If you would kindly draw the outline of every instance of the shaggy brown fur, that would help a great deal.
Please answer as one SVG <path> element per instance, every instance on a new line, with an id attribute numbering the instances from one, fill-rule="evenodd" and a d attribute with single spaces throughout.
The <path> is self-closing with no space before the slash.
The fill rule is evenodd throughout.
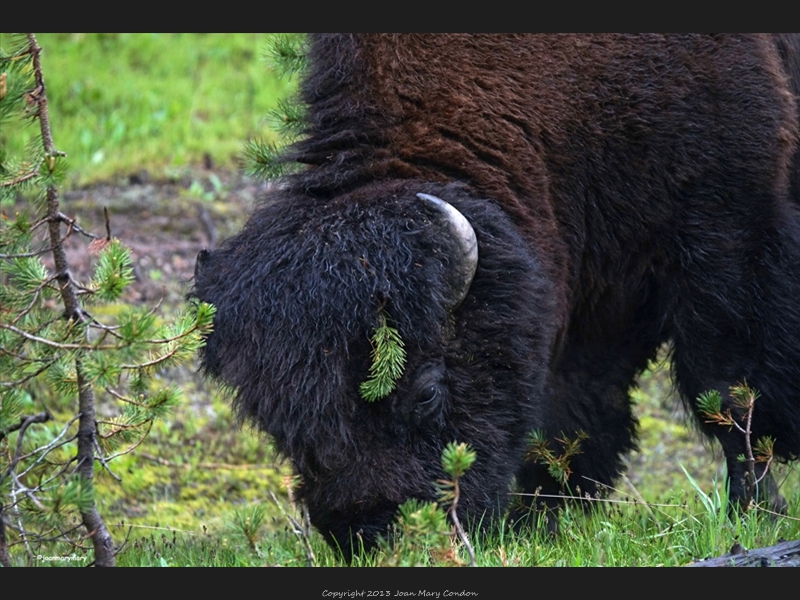
<path id="1" fill-rule="evenodd" d="M 798 38 L 749 34 L 699 35 L 387 35 L 331 34 L 314 36 L 302 96 L 308 107 L 308 134 L 285 157 L 308 165 L 256 212 L 243 232 L 199 262 L 195 295 L 218 305 L 217 322 L 204 357 L 206 369 L 237 388 L 239 409 L 271 433 L 302 477 L 300 496 L 309 506 L 313 523 L 332 541 L 350 552 L 350 536 L 359 531 L 368 545 L 385 532 L 398 504 L 408 497 L 431 498 L 442 447 L 452 439 L 472 443 L 479 459 L 464 481 L 463 511 L 472 517 L 505 505 L 505 490 L 514 476 L 525 491 L 560 489 L 541 464 L 523 462 L 527 431 L 543 428 L 551 438 L 589 434 L 572 466 L 571 489 L 591 493 L 613 482 L 636 438 L 628 390 L 664 341 L 671 343 L 677 387 L 690 407 L 699 393 L 745 381 L 763 392 L 755 416 L 754 435 L 776 437 L 775 454 L 789 460 L 800 455 L 800 299 L 797 142 Z M 432 214 L 415 197 L 420 191 L 441 197 L 466 215 L 478 234 L 479 266 L 466 300 L 450 317 L 443 310 L 444 270 L 455 250 Z M 387 309 L 408 345 L 409 364 L 395 394 L 371 406 L 358 397 L 357 387 L 369 366 L 369 334 L 381 309 Z M 702 424 L 724 446 L 734 501 L 744 497 L 740 434 Z"/>

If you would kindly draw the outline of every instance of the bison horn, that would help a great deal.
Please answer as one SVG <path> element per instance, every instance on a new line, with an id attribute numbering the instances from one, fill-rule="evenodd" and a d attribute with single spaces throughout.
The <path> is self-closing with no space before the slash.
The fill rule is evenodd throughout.
<path id="1" fill-rule="evenodd" d="M 450 309 L 454 310 L 459 306 L 466 296 L 475 273 L 478 260 L 478 246 L 475 231 L 465 216 L 449 203 L 433 195 L 418 192 L 417 197 L 424 201 L 430 206 L 441 212 L 446 218 L 451 232 L 456 239 L 461 250 L 461 255 L 456 262 L 450 278 L 453 293 L 450 299 Z"/>

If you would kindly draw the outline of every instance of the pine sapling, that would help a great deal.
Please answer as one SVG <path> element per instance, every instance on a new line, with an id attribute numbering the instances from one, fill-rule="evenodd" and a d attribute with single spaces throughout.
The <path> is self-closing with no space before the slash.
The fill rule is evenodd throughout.
<path id="1" fill-rule="evenodd" d="M 453 523 L 456 534 L 467 549 L 470 559 L 470 566 L 476 566 L 475 552 L 458 518 L 457 510 L 460 493 L 459 480 L 473 464 L 477 456 L 476 452 L 466 443 L 451 442 L 445 448 L 442 455 L 442 467 L 452 479 L 440 481 L 440 488 L 441 502 L 450 504 L 448 513 Z"/>
<path id="2" fill-rule="evenodd" d="M 588 438 L 588 434 L 581 430 L 577 432 L 574 438 L 569 438 L 562 433 L 561 437 L 554 440 L 562 446 L 562 453 L 556 454 L 549 446 L 548 440 L 542 430 L 534 430 L 529 435 L 529 445 L 526 457 L 527 461 L 537 461 L 546 466 L 551 477 L 560 484 L 562 491 L 566 492 L 568 480 L 572 472 L 570 465 L 572 458 L 581 452 L 580 447 L 581 443 Z"/>
<path id="3" fill-rule="evenodd" d="M 62 211 L 58 188 L 66 171 L 66 154 L 55 148 L 48 110 L 40 48 L 34 35 L 14 36 L 11 52 L 0 47 L 0 70 L 4 95 L 0 100 L 0 121 L 13 118 L 37 122 L 38 136 L 23 159 L 13 159 L 0 150 L 0 388 L 0 562 L 11 565 L 9 547 L 23 548 L 31 565 L 45 548 L 66 544 L 69 551 L 86 551 L 85 540 L 73 532 L 80 526 L 94 549 L 94 565 L 114 566 L 116 548 L 95 503 L 94 468 L 103 468 L 113 479 L 120 479 L 110 468 L 114 458 L 133 451 L 147 435 L 154 420 L 162 417 L 179 400 L 178 390 L 160 385 L 154 377 L 160 370 L 179 364 L 196 355 L 212 325 L 214 308 L 200 302 L 169 321 L 158 316 L 154 309 L 126 304 L 123 295 L 133 280 L 131 252 L 112 237 L 107 212 L 105 237 L 88 232 Z M 78 282 L 70 266 L 64 244 L 71 235 L 89 240 L 85 251 L 93 258 L 94 272 L 89 282 Z M 97 412 L 97 400 L 103 399 L 114 409 Z M 78 523 L 70 511 L 80 514 Z M 95 310 L 99 305 L 114 310 Z M 19 202 L 32 196 L 23 207 Z"/>
<path id="4" fill-rule="evenodd" d="M 745 508 L 749 509 L 756 497 L 757 488 L 768 475 L 774 456 L 773 452 L 774 440 L 767 436 L 760 438 L 753 443 L 752 438 L 752 422 L 755 405 L 760 395 L 759 391 L 750 387 L 745 382 L 730 387 L 731 407 L 723 409 L 723 399 L 718 390 L 711 390 L 700 394 L 697 400 L 699 411 L 706 418 L 706 422 L 735 429 L 743 435 L 745 447 L 745 453 L 739 456 L 738 460 L 746 464 Z M 756 470 L 756 463 L 764 463 L 763 471 L 757 477 Z"/>

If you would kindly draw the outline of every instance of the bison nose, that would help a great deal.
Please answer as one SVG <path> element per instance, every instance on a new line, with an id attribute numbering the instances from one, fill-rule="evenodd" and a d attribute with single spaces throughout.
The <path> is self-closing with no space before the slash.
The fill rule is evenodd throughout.
<path id="1" fill-rule="evenodd" d="M 352 563 L 354 556 L 365 552 L 370 552 L 379 546 L 382 540 L 391 542 L 392 534 L 392 527 L 399 507 L 394 503 L 387 503 L 364 512 L 359 510 L 347 511 L 333 511 L 322 514 L 315 514 L 312 510 L 310 515 L 312 524 L 322 533 L 328 544 L 335 549 L 339 550 L 348 564 Z"/>

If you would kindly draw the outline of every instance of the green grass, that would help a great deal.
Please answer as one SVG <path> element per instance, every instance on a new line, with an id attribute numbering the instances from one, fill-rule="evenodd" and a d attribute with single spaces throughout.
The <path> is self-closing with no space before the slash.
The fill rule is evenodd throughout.
<path id="1" fill-rule="evenodd" d="M 56 147 L 67 153 L 73 186 L 147 170 L 157 177 L 169 176 L 185 166 L 202 163 L 207 155 L 219 167 L 233 168 L 246 140 L 254 136 L 273 141 L 275 135 L 266 123 L 267 112 L 275 107 L 278 98 L 290 93 L 294 84 L 289 78 L 279 78 L 262 57 L 268 41 L 268 34 L 39 34 L 37 38 L 41 47 L 51 119 Z M 19 155 L 37 130 L 4 122 L 0 131 L 0 146 L 5 146 L 11 155 Z M 0 46 L 8 46 L 11 40 L 7 34 L 0 34 Z"/>
<path id="2" fill-rule="evenodd" d="M 264 438 L 249 430 L 237 431 L 224 398 L 214 395 L 211 419 L 188 406 L 180 407 L 171 425 L 162 425 L 145 444 L 144 454 L 157 454 L 172 467 L 134 456 L 128 473 L 138 479 L 105 509 L 117 540 L 130 536 L 125 550 L 119 557 L 120 565 L 269 566 L 344 566 L 343 562 L 314 529 L 300 534 L 294 524 L 303 523 L 303 516 L 292 506 L 283 480 L 289 473 L 273 462 Z M 700 447 L 691 428 L 672 417 L 674 410 L 663 395 L 669 392 L 666 368 L 655 364 L 642 378 L 637 409 L 640 420 L 650 420 L 642 455 L 631 458 L 630 484 L 620 482 L 619 491 L 588 513 L 570 506 L 561 515 L 559 536 L 550 537 L 541 526 L 518 531 L 500 528 L 472 537 L 478 566 L 677 566 L 727 553 L 736 541 L 748 549 L 800 538 L 800 518 L 774 517 L 758 510 L 729 519 L 724 481 L 713 456 Z M 469 561 L 465 549 L 445 536 L 432 536 L 410 531 L 392 547 L 386 546 L 374 553 L 354 557 L 354 566 L 460 566 Z M 790 515 L 800 515 L 800 473 L 793 468 L 781 490 L 790 502 Z M 227 461 L 241 466 L 227 471 L 203 468 L 204 464 Z M 133 516 L 137 505 L 143 511 L 138 518 L 119 518 L 123 505 Z M 115 483 L 105 477 L 103 497 L 110 500 Z M 779 469 L 778 482 L 785 480 L 787 469 Z M 686 471 L 677 457 L 690 465 Z M 662 450 L 653 453 L 652 442 Z M 314 556 L 310 560 L 306 543 Z"/>
<path id="3" fill-rule="evenodd" d="M 314 530 L 300 535 L 291 521 L 303 523 L 302 515 L 291 505 L 283 480 L 289 473 L 273 463 L 264 438 L 249 431 L 238 432 L 224 399 L 214 396 L 211 419 L 184 405 L 170 425 L 162 425 L 145 444 L 144 454 L 156 454 L 173 466 L 161 465 L 148 458 L 132 457 L 128 473 L 135 478 L 106 509 L 117 540 L 129 534 L 129 541 L 119 560 L 121 565 L 290 566 L 343 566 L 342 560 Z M 478 566 L 676 566 L 727 553 L 735 541 L 747 548 L 767 547 L 783 539 L 800 539 L 800 520 L 796 517 L 771 517 L 760 510 L 729 519 L 722 475 L 714 456 L 698 445 L 696 434 L 672 414 L 675 410 L 666 400 L 669 389 L 666 367 L 655 365 L 642 376 L 637 409 L 640 420 L 650 422 L 643 436 L 643 454 L 632 457 L 628 483 L 620 481 L 619 490 L 588 514 L 572 506 L 561 515 L 560 534 L 551 538 L 539 527 L 517 532 L 501 528 L 473 538 Z M 445 537 L 408 533 L 395 546 L 354 558 L 354 566 L 457 566 L 469 561 L 465 550 Z M 791 471 L 781 490 L 790 502 L 790 515 L 800 515 L 800 488 L 797 469 Z M 224 472 L 202 466 L 227 460 L 242 467 Z M 143 510 L 139 518 L 119 518 L 123 505 L 133 516 L 137 505 Z M 104 498 L 111 499 L 114 482 L 104 479 Z M 784 481 L 788 470 L 779 468 L 778 482 Z M 305 541 L 310 545 L 314 561 L 309 558 Z"/>
<path id="4" fill-rule="evenodd" d="M 772 545 L 780 541 L 800 538 L 800 520 L 786 517 L 775 518 L 758 511 L 731 518 L 727 516 L 724 494 L 712 492 L 709 498 L 686 492 L 675 493 L 671 502 L 654 504 L 615 503 L 601 504 L 590 515 L 573 508 L 562 512 L 559 535 L 551 536 L 538 529 L 519 532 L 501 528 L 472 538 L 478 566 L 678 566 L 728 553 L 735 542 L 750 550 Z M 127 550 L 119 558 L 120 565 L 137 566 L 182 565 L 212 566 L 344 566 L 343 562 L 314 531 L 307 540 L 314 557 L 312 563 L 303 540 L 283 518 L 273 517 L 260 528 L 252 541 L 237 528 L 233 517 L 222 534 L 212 536 L 203 532 L 137 532 L 130 536 Z M 431 543 L 429 538 L 411 536 L 375 552 L 355 556 L 353 566 L 379 567 L 392 566 L 463 566 L 468 560 L 466 549 L 443 536 L 441 542 Z M 799 498 L 796 493 L 791 502 L 793 514 L 797 514 Z"/>

